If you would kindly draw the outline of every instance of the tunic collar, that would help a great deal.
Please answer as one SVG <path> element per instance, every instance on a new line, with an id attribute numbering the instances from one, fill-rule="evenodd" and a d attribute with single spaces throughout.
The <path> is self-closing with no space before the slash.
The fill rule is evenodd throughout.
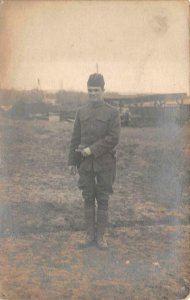
<path id="1" fill-rule="evenodd" d="M 94 108 L 100 107 L 104 105 L 104 100 L 101 101 L 91 102 L 90 103 L 91 107 Z"/>

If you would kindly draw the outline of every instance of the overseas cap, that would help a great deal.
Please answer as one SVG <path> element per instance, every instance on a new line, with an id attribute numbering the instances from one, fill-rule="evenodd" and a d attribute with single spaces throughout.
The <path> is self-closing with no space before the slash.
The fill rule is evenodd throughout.
<path id="1" fill-rule="evenodd" d="M 88 80 L 87 83 L 88 86 L 97 86 L 102 88 L 103 89 L 104 89 L 105 81 L 104 83 L 104 78 L 101 74 L 95 73 L 90 75 Z"/>

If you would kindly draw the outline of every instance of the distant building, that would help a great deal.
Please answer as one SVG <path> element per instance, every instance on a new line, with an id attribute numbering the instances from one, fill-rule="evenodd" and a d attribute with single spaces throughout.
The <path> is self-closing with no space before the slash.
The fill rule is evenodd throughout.
<path id="1" fill-rule="evenodd" d="M 11 116 L 15 118 L 29 119 L 38 118 L 47 119 L 49 115 L 49 106 L 45 103 L 42 102 L 26 103 L 23 101 L 19 101 L 12 107 L 11 112 Z"/>

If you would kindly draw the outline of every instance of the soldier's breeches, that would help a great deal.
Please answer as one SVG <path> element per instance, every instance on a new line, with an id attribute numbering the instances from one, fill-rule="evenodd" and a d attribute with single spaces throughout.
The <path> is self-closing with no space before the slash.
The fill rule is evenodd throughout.
<path id="1" fill-rule="evenodd" d="M 84 171 L 84 170 L 80 172 L 79 173 L 80 178 L 79 176 L 78 186 L 82 191 L 82 195 L 85 202 L 84 201 L 85 208 L 90 208 L 95 206 L 95 179 L 92 171 Z"/>
<path id="2" fill-rule="evenodd" d="M 85 201 L 85 207 L 91 207 L 95 205 L 95 199 L 97 200 L 98 208 L 102 210 L 107 210 L 108 208 L 108 204 L 109 196 L 113 191 L 112 187 L 115 177 L 115 172 L 110 171 L 110 170 L 98 172 L 94 172 L 93 170 L 89 171 L 87 171 L 83 170 L 79 172 L 79 176 L 78 187 L 82 190 L 82 194 Z"/>
<path id="3" fill-rule="evenodd" d="M 108 205 L 109 195 L 114 192 L 113 191 L 112 187 L 115 177 L 115 172 L 114 172 L 111 170 L 107 171 L 99 172 L 96 173 L 96 197 L 98 205 L 98 208 L 102 210 L 108 210 Z"/>
<path id="4" fill-rule="evenodd" d="M 88 208 L 95 207 L 95 194 L 93 193 L 91 193 L 85 190 L 84 191 L 83 189 L 82 194 L 84 201 L 85 208 Z"/>

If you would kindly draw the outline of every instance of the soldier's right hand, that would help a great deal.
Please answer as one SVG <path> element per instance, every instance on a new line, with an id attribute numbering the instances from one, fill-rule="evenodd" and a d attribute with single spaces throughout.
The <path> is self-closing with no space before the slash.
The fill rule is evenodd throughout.
<path id="1" fill-rule="evenodd" d="M 76 175 L 77 171 L 77 167 L 74 165 L 70 166 L 69 165 L 69 170 L 71 175 Z"/>

